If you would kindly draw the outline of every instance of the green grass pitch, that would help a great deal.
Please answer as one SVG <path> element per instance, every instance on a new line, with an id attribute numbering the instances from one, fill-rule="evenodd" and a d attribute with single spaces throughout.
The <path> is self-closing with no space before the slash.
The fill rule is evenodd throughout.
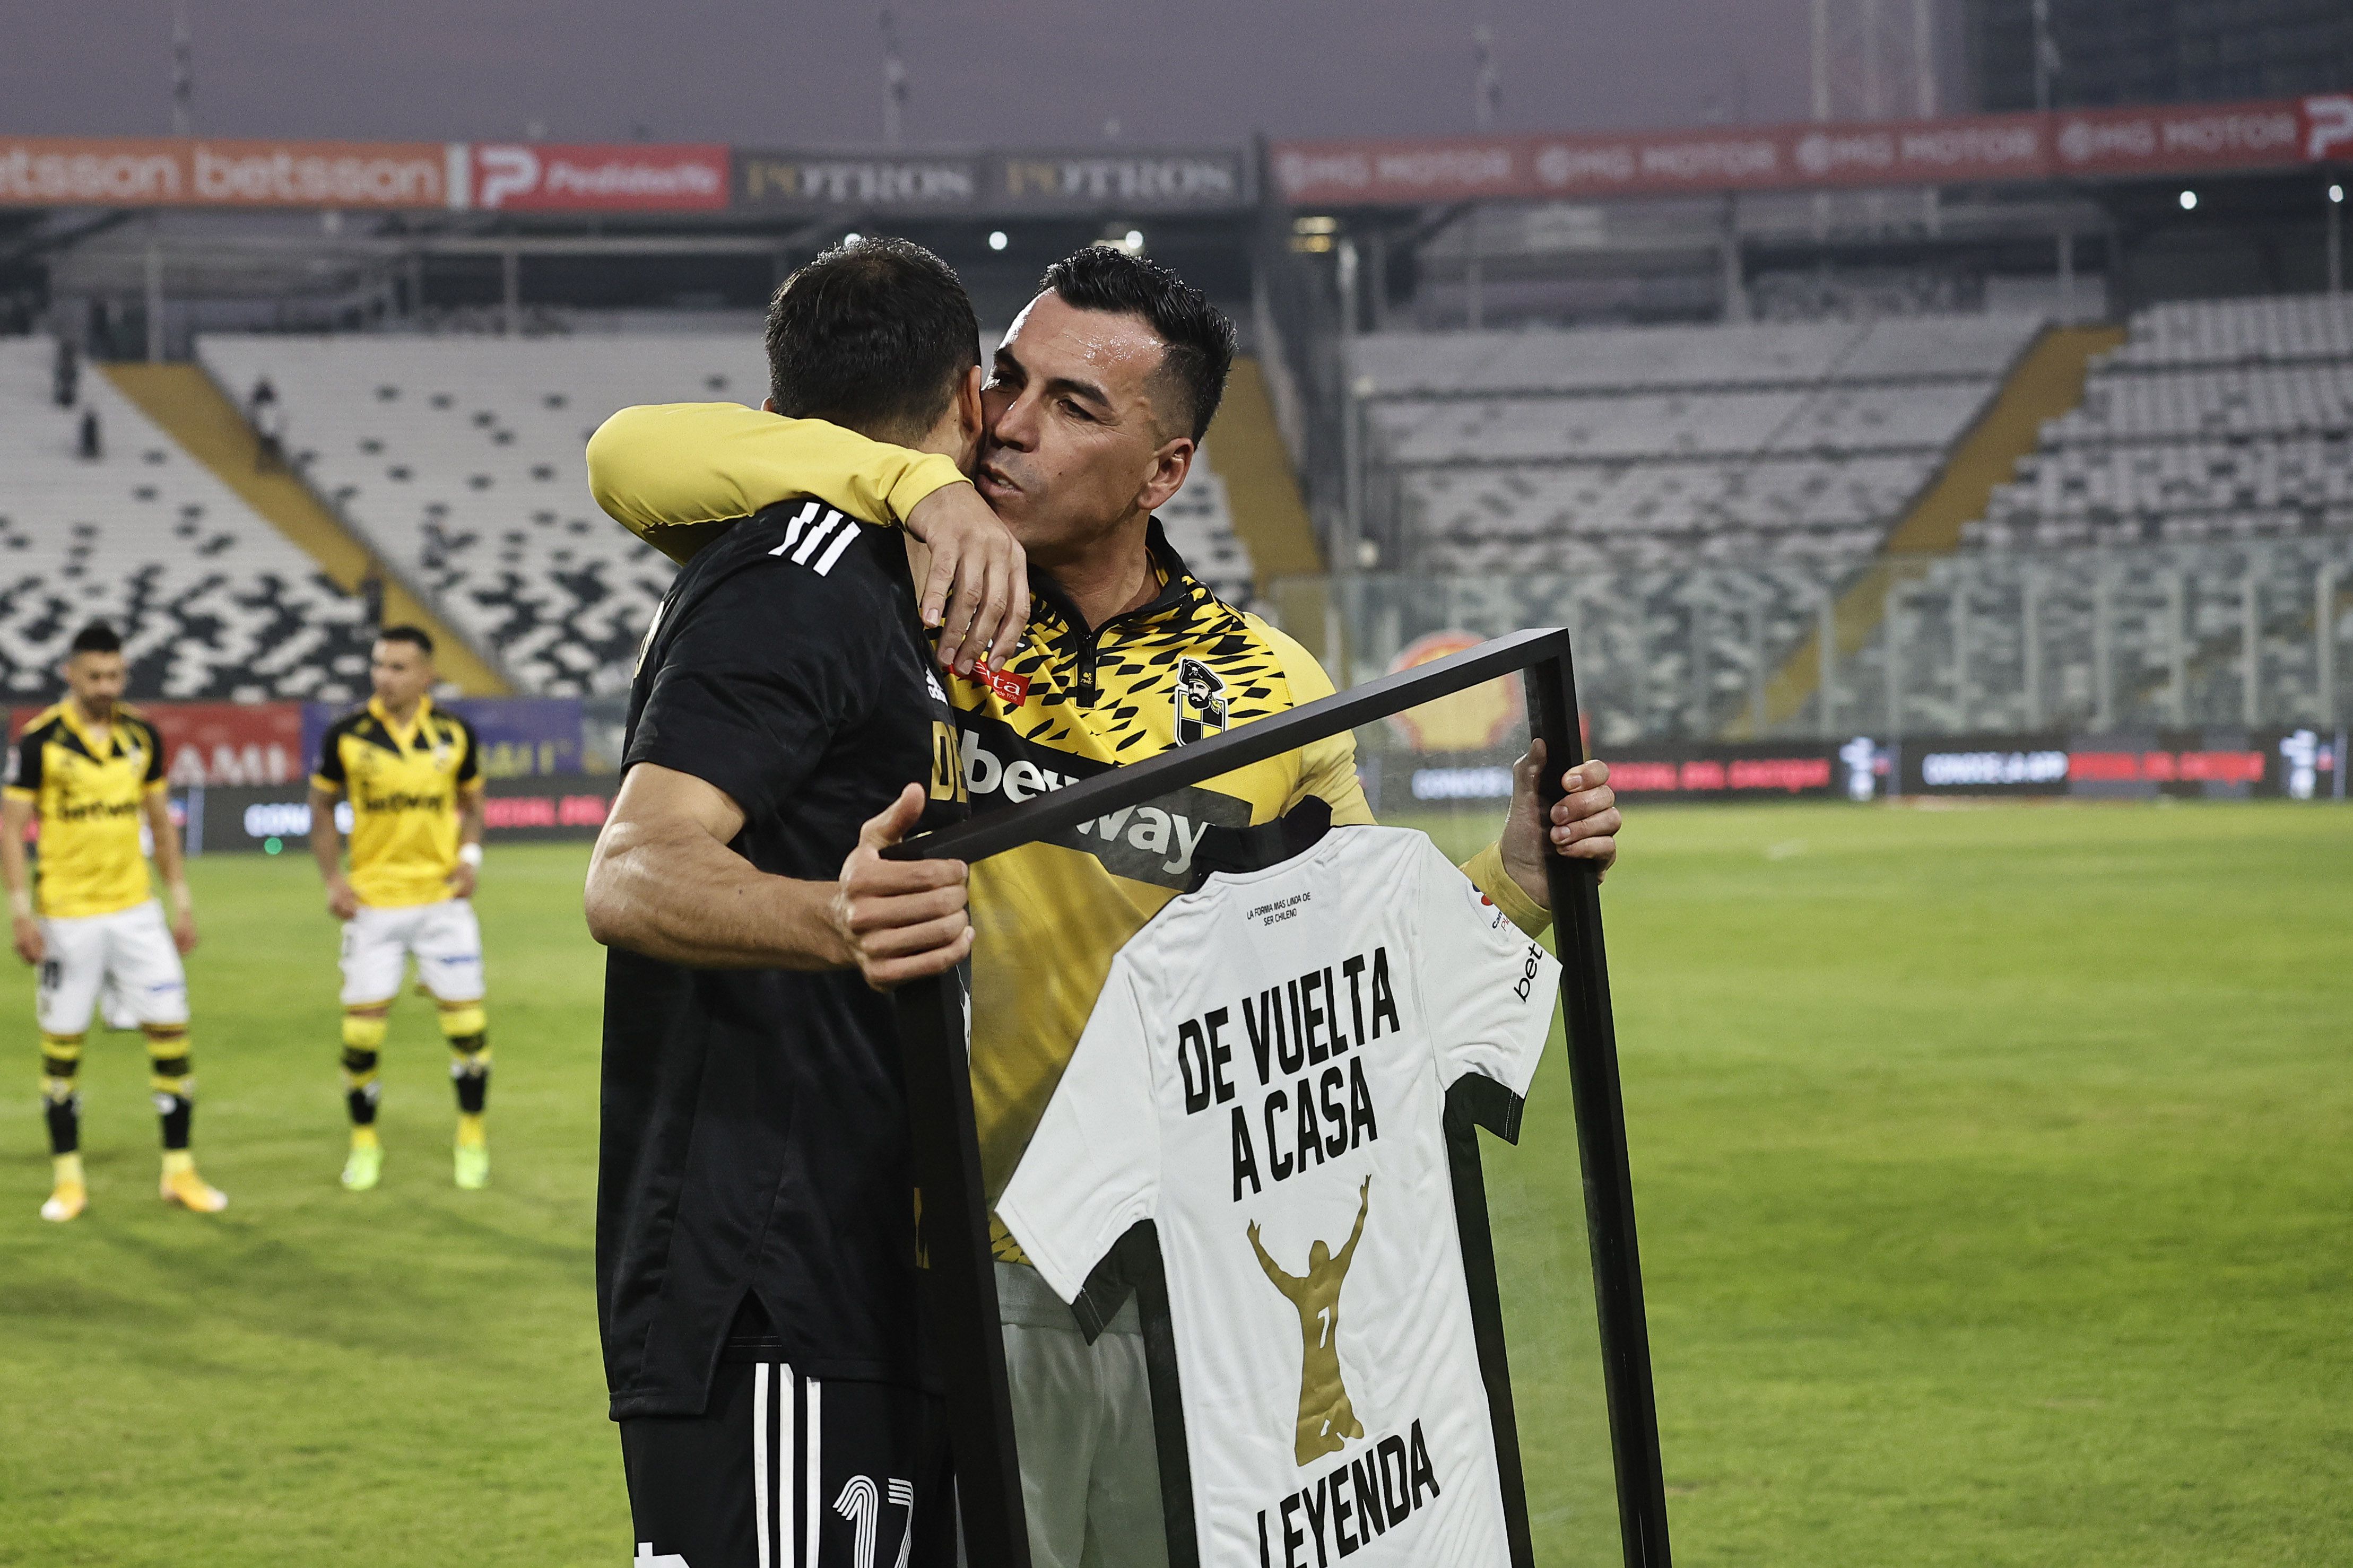
<path id="1" fill-rule="evenodd" d="M 1683 1564 L 2315 1564 L 2341 1563 L 2353 1531 L 2353 823 L 2338 809 L 2282 805 L 1897 810 L 1820 807 L 1640 811 L 1605 895 L 1676 1556 Z M 91 1212 L 63 1228 L 35 1216 L 47 1184 L 27 973 L 0 973 L 14 1081 L 0 1136 L 0 1564 L 253 1568 L 620 1564 L 631 1554 L 615 1440 L 604 1417 L 590 1288 L 600 963 L 576 912 L 585 848 L 496 849 L 480 900 L 491 963 L 493 1187 L 461 1194 L 449 1183 L 450 1089 L 429 1007 L 405 1000 L 385 1054 L 385 1184 L 371 1195 L 342 1193 L 332 927 L 306 859 L 213 857 L 194 867 L 206 943 L 192 962 L 202 1167 L 233 1199 L 217 1219 L 167 1211 L 154 1197 L 153 1125 L 136 1037 L 94 1036 L 84 1066 Z M 1487 1148 L 1542 1563 L 1606 1564 L 1615 1557 L 1565 1073 L 1556 1057 L 1539 1077 L 1520 1149 Z"/>

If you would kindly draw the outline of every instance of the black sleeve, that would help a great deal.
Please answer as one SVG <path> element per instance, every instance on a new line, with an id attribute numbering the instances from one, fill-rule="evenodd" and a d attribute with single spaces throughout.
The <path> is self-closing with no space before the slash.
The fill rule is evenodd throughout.
<path id="1" fill-rule="evenodd" d="M 691 605 L 663 647 L 623 770 L 642 761 L 691 774 L 726 793 L 748 816 L 776 814 L 786 806 L 838 731 L 864 711 L 879 678 L 883 640 L 896 633 L 880 600 L 857 584 L 827 578 L 782 560 L 761 559 L 736 571 Z"/>
<path id="2" fill-rule="evenodd" d="M 322 742 L 322 750 L 314 778 L 335 789 L 342 789 L 346 782 L 344 768 L 340 750 L 340 741 L 345 729 L 344 721 L 338 721 L 328 728 Z"/>
<path id="3" fill-rule="evenodd" d="M 37 794 L 41 786 L 43 738 L 38 727 L 26 731 L 18 742 L 9 786 Z"/>
<path id="4" fill-rule="evenodd" d="M 470 784 L 480 776 L 479 748 L 476 733 L 470 721 L 458 716 L 461 744 L 460 757 L 456 774 L 456 782 L 460 784 Z"/>
<path id="5" fill-rule="evenodd" d="M 164 782 L 166 775 L 164 741 L 160 731 L 153 722 L 142 720 L 141 723 L 145 731 L 150 757 L 142 783 L 150 785 Z"/>

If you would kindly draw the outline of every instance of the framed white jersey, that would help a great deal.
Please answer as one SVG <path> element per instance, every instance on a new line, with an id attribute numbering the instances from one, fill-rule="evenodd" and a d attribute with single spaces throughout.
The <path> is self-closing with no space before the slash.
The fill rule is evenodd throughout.
<path id="1" fill-rule="evenodd" d="M 1074 1302 L 1114 1244 L 1146 1219 L 1158 1230 L 1176 1358 L 1199 1562 L 1270 1568 L 1338 1562 L 1439 1568 L 1504 1568 L 1510 1563 L 1493 1423 L 1474 1338 L 1443 1124 L 1448 1087 L 1474 1073 L 1519 1096 L 1529 1085 L 1555 1015 L 1559 969 L 1419 832 L 1344 826 L 1296 857 L 1260 872 L 1219 875 L 1171 903 L 1124 948 L 997 1214 L 1058 1293 Z"/>

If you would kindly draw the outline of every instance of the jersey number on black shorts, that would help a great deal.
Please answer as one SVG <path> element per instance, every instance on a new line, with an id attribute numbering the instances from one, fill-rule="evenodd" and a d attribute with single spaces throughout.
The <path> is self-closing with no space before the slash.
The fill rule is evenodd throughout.
<path id="1" fill-rule="evenodd" d="M 852 1524 L 854 1534 L 852 1568 L 877 1568 L 876 1553 L 883 1498 L 871 1477 L 857 1474 L 849 1479 L 833 1505 L 834 1510 Z M 891 1477 L 887 1482 L 889 1506 L 902 1510 L 899 1549 L 893 1568 L 908 1568 L 913 1538 L 913 1490 L 911 1481 Z"/>

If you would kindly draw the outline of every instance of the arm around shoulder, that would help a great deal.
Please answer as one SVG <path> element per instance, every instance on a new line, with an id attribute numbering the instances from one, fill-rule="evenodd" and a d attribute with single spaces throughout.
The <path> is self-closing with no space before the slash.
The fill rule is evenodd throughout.
<path id="1" fill-rule="evenodd" d="M 936 489 L 965 479 L 952 459 L 878 442 L 823 420 L 795 419 L 732 403 L 641 405 L 622 409 L 605 421 L 587 442 L 586 458 L 591 492 L 606 512 L 650 542 L 662 530 L 749 515 L 794 495 L 812 495 L 840 510 L 875 521 L 898 522 Z"/>

